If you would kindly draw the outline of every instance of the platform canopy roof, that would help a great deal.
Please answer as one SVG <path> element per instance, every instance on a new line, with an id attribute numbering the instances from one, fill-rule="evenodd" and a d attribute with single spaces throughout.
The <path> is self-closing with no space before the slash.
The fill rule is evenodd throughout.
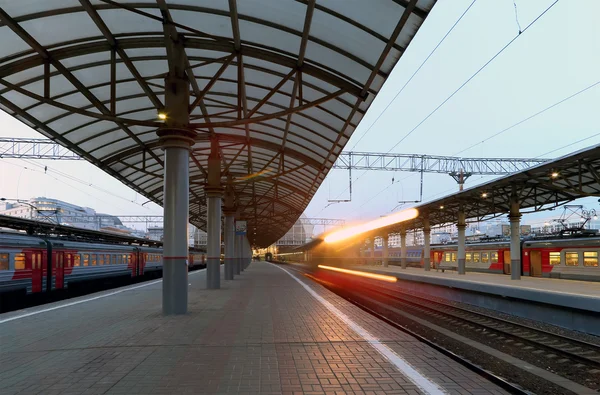
<path id="1" fill-rule="evenodd" d="M 224 182 L 227 174 L 234 177 L 236 198 L 240 217 L 248 220 L 250 241 L 257 246 L 268 245 L 284 235 L 302 213 L 387 78 L 434 5 L 435 0 L 162 0 L 150 1 L 70 0 L 0 0 L 0 109 L 90 161 L 156 203 L 163 204 L 163 156 L 156 132 L 163 125 L 157 116 L 165 104 L 165 80 L 173 54 L 167 41 L 183 42 L 186 72 L 190 84 L 189 127 L 198 133 L 190 160 L 190 222 L 204 229 L 207 209 L 204 188 L 211 137 L 219 140 Z"/>
<path id="2" fill-rule="evenodd" d="M 525 213 L 556 208 L 579 198 L 590 197 L 600 197 L 600 145 L 596 145 L 562 157 L 498 179 L 416 206 L 420 214 L 418 218 L 404 223 L 392 225 L 373 232 L 377 234 L 398 233 L 404 227 L 409 230 L 422 229 L 424 225 L 423 218 L 428 215 L 431 226 L 457 223 L 459 209 L 464 211 L 467 219 L 484 220 L 508 214 L 510 210 L 511 198 L 514 193 L 519 203 L 521 213 Z"/>

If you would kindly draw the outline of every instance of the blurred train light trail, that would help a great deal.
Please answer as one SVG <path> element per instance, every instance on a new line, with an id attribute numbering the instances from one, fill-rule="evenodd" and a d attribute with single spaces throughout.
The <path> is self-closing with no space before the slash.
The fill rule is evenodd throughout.
<path id="1" fill-rule="evenodd" d="M 353 270 L 327 266 L 323 265 L 318 265 L 318 268 L 354 275 L 368 278 L 382 281 L 391 282 L 397 282 L 397 278 L 392 276 L 383 275 L 374 273 L 365 272 Z"/>
<path id="2" fill-rule="evenodd" d="M 330 243 L 337 242 L 359 234 L 390 225 L 416 218 L 419 214 L 417 209 L 411 208 L 413 209 L 404 210 L 385 217 L 382 217 L 364 224 L 354 226 L 334 232 L 324 238 L 325 242 Z"/>

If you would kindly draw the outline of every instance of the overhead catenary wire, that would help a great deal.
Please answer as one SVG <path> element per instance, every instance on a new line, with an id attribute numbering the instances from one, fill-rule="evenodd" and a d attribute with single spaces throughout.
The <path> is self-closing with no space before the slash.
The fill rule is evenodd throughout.
<path id="1" fill-rule="evenodd" d="M 413 79 L 427 62 L 446 39 L 476 2 L 478 0 L 473 0 L 470 4 L 445 34 L 413 73 L 411 76 L 400 89 L 377 117 L 353 146 L 351 150 L 355 148 L 369 132 L 403 91 L 406 87 Z M 353 182 L 355 182 L 367 173 L 367 171 L 363 171 L 360 175 L 355 178 Z M 348 187 L 335 197 L 336 200 L 350 188 Z M 318 212 L 320 213 L 326 208 L 330 206 L 330 204 L 328 204 Z"/>
<path id="2" fill-rule="evenodd" d="M 387 151 L 388 153 L 392 151 L 401 143 L 413 133 L 433 115 L 449 101 L 483 70 L 489 65 L 519 38 L 552 8 L 561 0 L 556 0 L 550 5 L 544 11 L 529 24 L 518 34 L 514 37 L 506 44 L 474 73 L 466 80 L 424 118 L 416 125 L 395 144 Z"/>
<path id="3" fill-rule="evenodd" d="M 556 0 L 551 4 L 529 24 L 506 44 L 494 55 L 486 62 L 473 74 L 426 116 L 385 153 L 390 152 L 406 139 L 442 107 L 463 88 L 500 55 L 526 31 L 529 29 L 552 8 L 560 1 Z M 563 99 L 549 107 L 525 119 L 503 131 L 498 132 L 496 135 L 503 133 L 507 130 L 520 124 L 576 96 L 597 85 L 600 81 L 598 82 L 568 97 Z M 361 205 L 360 208 L 370 201 L 376 196 L 388 189 L 391 185 L 388 186 Z M 354 182 L 358 181 L 368 170 L 366 170 L 356 178 Z M 401 181 L 406 179 L 414 175 L 410 175 L 400 180 Z M 458 154 L 466 151 L 466 149 L 456 153 Z M 346 191 L 344 190 L 340 195 Z"/>
<path id="4" fill-rule="evenodd" d="M 454 29 L 467 13 L 476 2 L 478 0 L 473 0 L 469 6 L 465 10 L 441 39 L 410 77 L 400 89 L 376 118 L 353 146 L 351 150 L 355 148 L 369 132 L 403 91 L 427 62 Z"/>

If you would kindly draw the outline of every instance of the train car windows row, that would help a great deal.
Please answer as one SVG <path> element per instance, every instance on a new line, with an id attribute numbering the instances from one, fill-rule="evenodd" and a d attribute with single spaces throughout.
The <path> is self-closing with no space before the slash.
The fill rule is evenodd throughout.
<path id="1" fill-rule="evenodd" d="M 2 253 L 4 254 L 0 254 L 0 270 L 9 270 L 9 254 L 7 253 Z"/>
<path id="2" fill-rule="evenodd" d="M 599 266 L 598 259 L 598 252 L 594 251 L 585 251 L 583 254 L 583 262 L 584 266 L 589 267 L 597 267 Z"/>

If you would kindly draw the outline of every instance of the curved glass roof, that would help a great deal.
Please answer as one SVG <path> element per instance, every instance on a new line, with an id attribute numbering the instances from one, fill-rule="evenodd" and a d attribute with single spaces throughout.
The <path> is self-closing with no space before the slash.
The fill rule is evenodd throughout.
<path id="1" fill-rule="evenodd" d="M 232 176 L 239 217 L 248 221 L 250 242 L 258 246 L 268 245 L 284 235 L 302 213 L 386 79 L 434 5 L 435 0 L 226 0 L 158 0 L 154 2 L 95 0 L 0 0 L 0 108 L 56 142 L 69 148 L 158 204 L 163 204 L 163 155 L 156 131 L 164 124 L 156 117 L 165 104 L 165 82 L 172 54 L 166 42 L 174 34 L 183 45 L 187 77 L 190 83 L 189 128 L 198 132 L 190 156 L 190 222 L 205 229 L 206 205 L 204 190 L 211 137 L 219 140 L 223 177 Z"/>

